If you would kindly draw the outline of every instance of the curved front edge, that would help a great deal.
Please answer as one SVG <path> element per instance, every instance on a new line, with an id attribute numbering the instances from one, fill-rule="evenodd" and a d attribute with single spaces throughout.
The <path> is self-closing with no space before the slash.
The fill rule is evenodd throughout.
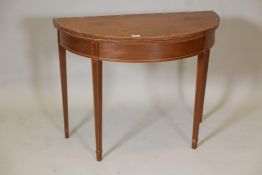
<path id="1" fill-rule="evenodd" d="M 143 42 L 131 41 L 133 42 L 123 42 L 101 41 L 99 43 L 99 59 L 104 60 L 123 62 L 153 62 L 174 60 L 192 56 L 200 54 L 202 51 L 210 49 L 214 43 L 214 31 L 208 33 L 202 37 L 191 39 L 178 41 L 176 40 L 161 41 Z"/>
<path id="2" fill-rule="evenodd" d="M 214 45 L 215 33 L 213 29 L 212 31 L 206 32 L 202 37 L 185 39 L 174 40 L 158 41 L 152 41 L 142 42 L 138 40 L 130 41 L 120 41 L 122 42 L 99 40 L 94 40 L 77 36 L 72 35 L 63 31 L 59 31 L 59 44 L 66 49 L 77 54 L 94 59 L 113 61 L 122 62 L 153 62 L 174 60 L 192 56 L 200 54 L 202 51 L 210 49 Z"/>
<path id="3" fill-rule="evenodd" d="M 92 49 L 94 41 L 84 38 L 72 35 L 68 33 L 62 31 L 58 31 L 59 39 L 59 44 L 67 50 L 68 50 L 79 55 L 87 57 L 93 58 L 94 51 L 93 53 Z"/>

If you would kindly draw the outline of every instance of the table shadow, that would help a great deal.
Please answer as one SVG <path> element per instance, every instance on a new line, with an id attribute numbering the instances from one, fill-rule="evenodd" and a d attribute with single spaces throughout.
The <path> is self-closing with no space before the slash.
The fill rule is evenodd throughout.
<path id="1" fill-rule="evenodd" d="M 58 55 L 57 41 L 56 30 L 54 30 L 52 23 L 52 17 L 29 17 L 24 19 L 23 23 L 26 33 L 28 44 L 28 62 L 30 71 L 31 81 L 32 94 L 34 95 L 35 101 L 39 111 L 61 132 L 63 132 L 63 125 L 59 123 L 55 119 L 57 115 L 61 116 L 62 120 L 62 115 L 60 111 L 55 111 L 49 108 L 48 102 L 45 96 L 46 88 L 50 82 L 57 81 L 53 78 L 57 76 L 56 72 L 54 68 L 54 55 Z M 56 89 L 52 89 L 52 92 L 57 90 Z"/>

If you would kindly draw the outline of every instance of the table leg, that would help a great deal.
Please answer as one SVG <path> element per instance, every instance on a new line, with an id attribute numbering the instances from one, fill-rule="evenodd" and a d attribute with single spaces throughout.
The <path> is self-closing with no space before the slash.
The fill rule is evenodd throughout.
<path id="1" fill-rule="evenodd" d="M 94 105 L 94 112 L 95 126 L 96 144 L 96 152 L 97 160 L 100 161 L 102 160 L 102 61 L 96 60 L 92 60 L 92 68 L 93 86 Z"/>
<path id="2" fill-rule="evenodd" d="M 64 122 L 64 126 L 65 138 L 69 138 L 69 132 L 68 115 L 68 107 L 67 90 L 67 81 L 66 64 L 66 51 L 63 47 L 59 45 L 59 54 L 60 70 L 61 82 L 62 96 L 63 106 Z"/>
<path id="3" fill-rule="evenodd" d="M 203 52 L 198 56 L 197 69 L 196 86 L 195 101 L 194 114 L 193 129 L 192 144 L 192 148 L 195 149 L 197 148 L 198 137 L 199 129 L 200 122 L 202 121 L 203 110 L 204 100 L 205 93 L 206 81 L 208 66 L 209 56 L 210 50 L 207 50 Z"/>

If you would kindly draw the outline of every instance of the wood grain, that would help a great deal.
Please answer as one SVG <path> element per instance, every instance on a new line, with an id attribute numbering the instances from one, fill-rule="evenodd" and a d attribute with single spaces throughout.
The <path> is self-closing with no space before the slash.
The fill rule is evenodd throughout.
<path id="1" fill-rule="evenodd" d="M 102 61 L 96 60 L 92 60 L 92 67 L 93 83 L 93 87 L 94 105 L 94 110 L 95 118 L 94 116 L 95 122 L 95 126 L 96 144 L 96 149 L 97 159 L 98 161 L 102 160 Z"/>
<path id="2" fill-rule="evenodd" d="M 66 58 L 66 53 L 65 49 L 61 46 L 59 44 L 59 54 L 60 70 L 61 82 L 62 98 L 63 104 L 64 122 L 64 126 L 65 138 L 69 138 L 69 131 L 68 114 L 68 106 L 67 89 L 67 81 Z"/>
<path id="3" fill-rule="evenodd" d="M 195 102 L 194 114 L 193 129 L 192 144 L 192 148 L 195 149 L 197 148 L 198 137 L 199 129 L 200 122 L 202 121 L 203 110 L 204 102 L 205 91 L 207 74 L 208 67 L 209 57 L 210 50 L 205 50 L 207 51 L 204 51 L 198 56 L 197 67 L 196 85 Z"/>
<path id="4" fill-rule="evenodd" d="M 64 18 L 54 18 L 54 24 L 57 29 L 79 36 L 95 39 L 114 40 L 137 40 L 141 41 L 150 40 L 165 40 L 190 37 L 199 36 L 208 31 L 217 28 L 219 21 L 219 17 L 215 12 L 211 11 L 201 11 L 197 12 L 190 12 L 168 13 L 142 14 L 121 15 L 109 16 L 74 17 Z M 138 38 L 133 38 L 130 36 L 139 34 L 138 35 L 142 36 Z"/>

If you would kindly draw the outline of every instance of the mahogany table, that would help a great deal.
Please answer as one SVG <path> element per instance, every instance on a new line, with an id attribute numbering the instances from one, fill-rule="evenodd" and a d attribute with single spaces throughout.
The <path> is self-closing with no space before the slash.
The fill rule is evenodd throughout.
<path id="1" fill-rule="evenodd" d="M 66 50 L 90 58 L 92 62 L 93 92 L 94 100 L 94 111 L 96 143 L 96 153 L 98 162 L 102 159 L 102 61 L 130 62 L 135 63 L 156 62 L 176 60 L 198 55 L 197 67 L 196 88 L 194 114 L 192 144 L 192 148 L 196 150 L 198 140 L 199 126 L 202 119 L 203 107 L 209 56 L 210 50 L 214 44 L 215 38 L 215 31 L 219 23 L 219 17 L 214 11 L 199 11 L 197 12 L 163 13 L 107 16 L 82 17 L 54 18 L 53 22 L 58 32 L 58 40 L 61 80 L 63 105 L 65 138 L 69 138 L 68 110 L 67 87 L 66 62 Z"/>

